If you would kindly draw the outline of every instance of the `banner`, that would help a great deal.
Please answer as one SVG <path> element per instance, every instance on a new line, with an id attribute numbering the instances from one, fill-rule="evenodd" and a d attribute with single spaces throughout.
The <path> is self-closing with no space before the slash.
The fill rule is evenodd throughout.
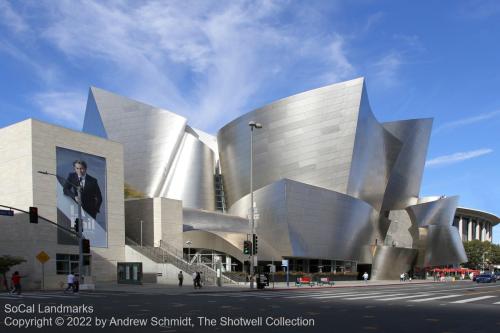
<path id="1" fill-rule="evenodd" d="M 62 226 L 68 228 L 74 228 L 76 219 L 78 218 L 78 202 L 77 189 L 79 185 L 82 190 L 81 200 L 83 227 L 83 234 L 85 238 L 90 240 L 91 247 L 107 247 L 107 226 L 106 195 L 106 160 L 101 157 L 59 147 L 56 147 L 57 173 L 57 223 Z M 58 244 L 77 245 L 77 240 L 66 232 L 58 230 Z"/>

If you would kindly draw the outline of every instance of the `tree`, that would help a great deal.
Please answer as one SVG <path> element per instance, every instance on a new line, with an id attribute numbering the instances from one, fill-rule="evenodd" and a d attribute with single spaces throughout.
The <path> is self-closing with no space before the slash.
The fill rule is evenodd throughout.
<path id="1" fill-rule="evenodd" d="M 124 185 L 124 195 L 125 199 L 132 198 L 146 198 L 146 196 L 143 192 L 139 191 L 131 186 L 130 184 L 126 183 Z"/>
<path id="2" fill-rule="evenodd" d="M 464 242 L 464 248 L 468 258 L 468 262 L 464 264 L 465 267 L 475 269 L 482 269 L 483 265 L 500 264 L 500 245 L 492 244 L 487 241 L 482 242 L 478 240 L 472 240 L 474 241 Z"/>
<path id="3" fill-rule="evenodd" d="M 8 290 L 7 279 L 6 274 L 10 269 L 11 267 L 15 266 L 24 262 L 26 262 L 26 260 L 20 257 L 16 257 L 7 255 L 2 255 L 4 256 L 0 256 L 0 273 L 2 276 L 3 283 L 6 289 Z"/>

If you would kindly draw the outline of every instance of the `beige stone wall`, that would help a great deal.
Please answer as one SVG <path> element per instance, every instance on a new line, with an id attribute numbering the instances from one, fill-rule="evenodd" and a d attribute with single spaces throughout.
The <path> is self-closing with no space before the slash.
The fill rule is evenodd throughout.
<path id="1" fill-rule="evenodd" d="M 143 199 L 130 199 L 125 202 L 126 226 L 126 235 L 138 244 L 140 244 L 141 238 L 141 232 L 140 221 L 143 221 L 142 226 L 142 242 L 144 246 L 159 246 L 161 241 L 165 244 L 176 249 L 177 251 L 182 252 L 183 240 L 182 241 L 183 224 L 182 201 L 164 198 L 145 198 Z"/>
<path id="2" fill-rule="evenodd" d="M 125 216 L 126 236 L 138 244 L 141 244 L 141 220 L 142 222 L 142 241 L 144 246 L 154 246 L 155 233 L 153 226 L 154 222 L 153 211 L 154 213 L 153 198 L 145 198 L 143 199 L 131 199 L 125 201 Z"/>
<path id="3" fill-rule="evenodd" d="M 163 198 L 155 198 L 155 223 L 161 225 L 161 239 L 172 247 L 181 252 L 183 248 L 183 218 L 182 201 Z"/>
<path id="4" fill-rule="evenodd" d="M 0 203 L 27 210 L 30 205 L 38 207 L 40 215 L 52 221 L 57 221 L 56 177 L 36 173 L 40 170 L 56 173 L 56 146 L 104 157 L 107 164 L 106 184 L 107 196 L 108 248 L 92 248 L 92 274 L 96 281 L 116 280 L 116 263 L 124 260 L 124 237 L 125 233 L 123 191 L 123 148 L 121 144 L 68 129 L 29 119 L 0 130 Z M 20 270 L 22 274 L 27 274 L 24 283 L 26 287 L 37 288 L 41 283 L 41 266 L 35 259 L 36 254 L 43 250 L 52 258 L 45 264 L 45 288 L 59 288 L 59 283 L 65 281 L 65 276 L 56 275 L 56 253 L 78 254 L 77 246 L 57 245 L 57 227 L 42 221 L 37 224 L 30 224 L 27 215 L 21 214 L 14 218 L 0 217 L 0 255 L 5 254 L 23 256 L 28 262 L 14 269 Z"/>

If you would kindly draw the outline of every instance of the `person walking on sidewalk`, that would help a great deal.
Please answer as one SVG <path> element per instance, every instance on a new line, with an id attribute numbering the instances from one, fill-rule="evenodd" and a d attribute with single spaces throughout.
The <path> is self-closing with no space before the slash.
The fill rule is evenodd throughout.
<path id="1" fill-rule="evenodd" d="M 73 290 L 74 286 L 74 282 L 75 276 L 70 272 L 67 276 L 67 285 L 68 285 L 64 292 L 67 292 L 69 290 Z"/>
<path id="2" fill-rule="evenodd" d="M 198 288 L 197 287 L 197 272 L 193 272 L 192 275 L 194 289 Z"/>
<path id="3" fill-rule="evenodd" d="M 11 281 L 14 288 L 12 291 L 12 293 L 17 293 L 19 296 L 21 293 L 21 277 L 18 271 L 15 271 L 11 278 Z"/>
<path id="4" fill-rule="evenodd" d="M 181 271 L 178 273 L 179 287 L 182 287 L 183 283 L 184 276 L 183 275 L 182 271 Z"/>
<path id="5" fill-rule="evenodd" d="M 201 280 L 201 272 L 196 272 L 196 284 L 199 289 L 203 288 L 202 287 Z"/>
<path id="6" fill-rule="evenodd" d="M 365 284 L 366 284 L 369 277 L 369 275 L 366 271 L 362 276 L 364 280 Z"/>

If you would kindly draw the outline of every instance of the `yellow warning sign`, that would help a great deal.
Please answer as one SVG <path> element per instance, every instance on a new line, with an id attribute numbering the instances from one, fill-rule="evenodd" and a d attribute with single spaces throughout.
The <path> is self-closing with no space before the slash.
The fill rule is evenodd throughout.
<path id="1" fill-rule="evenodd" d="M 39 262 L 43 264 L 49 260 L 50 258 L 48 254 L 43 251 L 41 251 L 36 257 Z"/>

